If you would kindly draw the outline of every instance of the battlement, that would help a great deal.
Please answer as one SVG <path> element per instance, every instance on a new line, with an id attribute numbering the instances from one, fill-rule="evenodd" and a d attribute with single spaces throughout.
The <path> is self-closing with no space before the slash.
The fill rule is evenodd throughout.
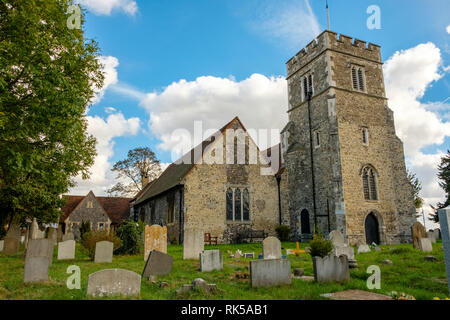
<path id="1" fill-rule="evenodd" d="M 321 53 L 327 49 L 329 49 L 370 60 L 374 61 L 381 62 L 381 57 L 380 46 L 364 41 L 341 34 L 338 37 L 338 33 L 326 30 L 315 39 L 310 42 L 306 47 L 302 49 L 293 57 L 287 62 L 288 77 L 292 74 L 305 66 Z"/>

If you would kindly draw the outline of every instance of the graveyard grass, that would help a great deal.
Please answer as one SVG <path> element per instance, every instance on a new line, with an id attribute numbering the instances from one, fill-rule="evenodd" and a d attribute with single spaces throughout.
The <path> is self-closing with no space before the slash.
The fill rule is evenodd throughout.
<path id="1" fill-rule="evenodd" d="M 236 273 L 249 273 L 248 269 L 250 260 L 242 258 L 238 261 L 228 257 L 227 250 L 234 251 L 239 248 L 242 252 L 255 252 L 255 258 L 261 251 L 261 244 L 219 245 L 206 245 L 205 250 L 219 249 L 223 252 L 224 266 L 223 271 L 199 272 L 199 261 L 189 260 L 182 260 L 183 250 L 182 245 L 168 245 L 168 253 L 174 257 L 174 265 L 170 275 L 158 277 L 156 284 L 144 279 L 142 280 L 140 300 L 170 300 L 181 299 L 190 300 L 213 299 L 226 300 L 315 300 L 324 299 L 321 294 L 353 289 L 365 290 L 388 295 L 392 290 L 414 296 L 417 300 L 448 297 L 445 266 L 441 241 L 433 245 L 433 252 L 426 253 L 413 249 L 411 244 L 382 246 L 383 250 L 355 255 L 359 268 L 350 270 L 351 280 L 343 285 L 334 283 L 322 284 L 292 278 L 292 284 L 287 286 L 264 288 L 251 288 L 249 279 L 236 279 Z M 50 282 L 43 284 L 23 284 L 24 265 L 23 250 L 18 255 L 7 256 L 0 252 L 0 300 L 80 300 L 89 299 L 86 295 L 88 275 L 102 269 L 121 268 L 142 274 L 145 263 L 142 255 L 130 256 L 114 256 L 112 264 L 96 264 L 88 259 L 87 252 L 77 243 L 76 261 L 58 261 L 56 257 L 57 250 L 55 247 L 53 263 L 49 270 Z M 195 278 L 202 278 L 209 283 L 217 284 L 219 291 L 213 294 L 195 291 L 178 296 L 175 291 L 184 284 L 190 284 Z M 313 276 L 313 266 L 311 257 L 307 254 L 302 254 L 298 257 L 290 255 L 291 269 L 303 268 L 307 276 Z M 68 290 L 65 284 L 69 276 L 66 272 L 69 265 L 78 265 L 81 270 L 81 290 Z M 366 281 L 369 276 L 366 271 L 370 265 L 378 265 L 381 269 L 381 290 L 367 290 Z M 282 243 L 283 249 L 295 249 L 295 242 Z M 434 255 L 438 261 L 430 262 L 423 260 L 426 255 Z M 162 280 L 170 285 L 161 289 L 158 284 Z M 386 259 L 392 260 L 393 265 L 386 265 L 381 262 Z M 300 244 L 303 249 L 308 244 Z"/>

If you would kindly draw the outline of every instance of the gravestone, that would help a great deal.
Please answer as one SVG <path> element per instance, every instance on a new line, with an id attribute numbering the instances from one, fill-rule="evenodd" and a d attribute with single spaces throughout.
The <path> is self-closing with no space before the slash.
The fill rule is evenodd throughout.
<path id="1" fill-rule="evenodd" d="M 339 256 L 343 255 L 347 256 L 348 260 L 354 260 L 354 248 L 349 246 L 335 246 L 334 249 L 334 254 L 339 257 Z"/>
<path id="2" fill-rule="evenodd" d="M 144 278 L 149 278 L 150 276 L 165 275 L 170 274 L 173 264 L 173 257 L 164 253 L 154 250 L 150 252 L 150 253 L 143 271 L 142 276 Z"/>
<path id="3" fill-rule="evenodd" d="M 419 241 L 421 238 L 425 238 L 427 237 L 426 230 L 422 224 L 420 222 L 416 221 L 413 225 L 412 227 L 413 247 L 417 249 L 421 248 L 420 247 L 419 245 Z"/>
<path id="4" fill-rule="evenodd" d="M 208 272 L 216 270 L 222 270 L 223 266 L 223 261 L 222 254 L 220 250 L 207 250 L 201 253 L 200 254 L 200 268 L 201 272 Z"/>
<path id="5" fill-rule="evenodd" d="M 285 285 L 291 284 L 291 270 L 290 261 L 285 259 L 270 259 L 268 260 L 256 260 L 250 261 L 250 281 L 252 287 L 263 287 Z"/>
<path id="6" fill-rule="evenodd" d="M 3 252 L 7 255 L 13 255 L 18 253 L 19 247 L 19 239 L 17 238 L 5 238 L 4 241 L 4 245 Z"/>
<path id="7" fill-rule="evenodd" d="M 0 240 L 0 252 L 3 252 L 4 246 L 4 240 Z"/>
<path id="8" fill-rule="evenodd" d="M 345 239 L 341 232 L 338 230 L 332 230 L 329 235 L 329 239 L 333 244 L 335 247 L 338 246 L 345 246 Z"/>
<path id="9" fill-rule="evenodd" d="M 365 244 L 361 244 L 363 245 L 359 245 L 357 250 L 357 254 L 364 253 L 370 253 L 371 251 L 369 245 Z"/>
<path id="10" fill-rule="evenodd" d="M 282 257 L 281 246 L 281 242 L 275 237 L 269 237 L 263 240 L 263 259 L 281 259 Z"/>
<path id="11" fill-rule="evenodd" d="M 69 232 L 63 235 L 62 236 L 62 241 L 75 240 L 74 234 L 71 232 Z"/>
<path id="12" fill-rule="evenodd" d="M 427 232 L 427 238 L 428 238 L 433 242 L 431 243 L 436 243 L 436 240 L 440 239 L 439 238 L 439 230 L 437 229 L 435 230 L 431 230 Z"/>
<path id="13" fill-rule="evenodd" d="M 432 247 L 432 243 L 430 239 L 428 238 L 421 238 L 419 241 L 419 249 L 422 251 L 426 252 L 430 252 L 434 249 Z"/>
<path id="14" fill-rule="evenodd" d="M 21 233 L 20 228 L 18 225 L 11 225 L 4 239 L 4 245 L 3 252 L 8 255 L 10 255 L 17 254 L 19 249 Z"/>
<path id="15" fill-rule="evenodd" d="M 97 297 L 122 296 L 127 297 L 140 295 L 141 280 L 141 276 L 134 272 L 122 269 L 105 269 L 89 275 L 87 293 L 88 296 Z"/>
<path id="16" fill-rule="evenodd" d="M 317 282 L 338 282 L 342 283 L 350 279 L 349 266 L 348 260 L 347 256 L 343 255 L 339 257 L 331 254 L 323 258 L 319 257 L 313 257 L 313 261 L 314 277 Z"/>
<path id="17" fill-rule="evenodd" d="M 145 249 L 144 254 L 144 260 L 147 261 L 150 252 L 154 250 L 164 253 L 167 253 L 167 227 L 162 227 L 158 225 L 154 225 L 150 226 L 145 226 L 145 239 L 144 245 Z"/>
<path id="18" fill-rule="evenodd" d="M 446 207 L 448 208 L 438 210 L 439 219 L 441 230 L 442 244 L 443 242 L 444 257 L 446 269 L 447 277 L 447 281 L 449 293 L 450 295 L 450 207 Z"/>
<path id="19" fill-rule="evenodd" d="M 47 258 L 49 262 L 49 266 L 53 265 L 52 264 L 54 247 L 52 241 L 48 239 L 37 239 L 33 240 L 30 240 L 26 251 L 26 259 L 33 257 L 45 257 Z"/>
<path id="20" fill-rule="evenodd" d="M 52 242 L 54 246 L 57 244 L 57 229 L 50 227 L 48 232 L 48 236 L 47 238 Z"/>
<path id="21" fill-rule="evenodd" d="M 74 240 L 69 240 L 58 243 L 58 260 L 71 260 L 75 259 L 75 248 L 76 244 Z"/>
<path id="22" fill-rule="evenodd" d="M 49 265 L 49 261 L 48 257 L 42 256 L 32 256 L 25 259 L 24 278 L 24 283 L 29 283 L 44 282 L 49 280 L 48 273 Z M 37 241 L 36 239 L 31 241 Z"/>
<path id="23" fill-rule="evenodd" d="M 202 251 L 203 253 L 204 247 L 204 235 L 202 230 L 194 227 L 189 227 L 184 230 L 183 254 L 183 260 L 192 259 L 199 260 L 199 256 Z"/>
<path id="24" fill-rule="evenodd" d="M 97 263 L 112 263 L 114 245 L 112 242 L 106 241 L 101 241 L 96 243 L 95 257 L 94 262 Z"/>
<path id="25" fill-rule="evenodd" d="M 30 234 L 29 238 L 30 240 L 34 240 L 38 239 L 38 235 L 41 235 L 37 233 L 40 232 L 38 224 L 36 218 L 33 218 L 33 220 L 30 227 Z"/>

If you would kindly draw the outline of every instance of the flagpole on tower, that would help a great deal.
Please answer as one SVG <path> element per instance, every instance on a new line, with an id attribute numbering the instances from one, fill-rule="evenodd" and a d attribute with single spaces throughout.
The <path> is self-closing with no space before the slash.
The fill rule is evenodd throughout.
<path id="1" fill-rule="evenodd" d="M 326 4 L 327 16 L 328 26 L 328 30 L 330 30 L 330 20 L 329 11 L 328 0 L 326 0 Z"/>

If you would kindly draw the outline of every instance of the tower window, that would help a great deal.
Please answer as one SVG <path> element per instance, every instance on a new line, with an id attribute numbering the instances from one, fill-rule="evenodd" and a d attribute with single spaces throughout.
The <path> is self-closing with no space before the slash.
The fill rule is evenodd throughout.
<path id="1" fill-rule="evenodd" d="M 249 190 L 246 188 L 240 189 L 242 188 L 228 188 L 226 194 L 226 217 L 228 221 L 250 221 L 250 199 Z"/>
<path id="2" fill-rule="evenodd" d="M 312 74 L 309 74 L 304 76 L 302 86 L 303 84 L 303 90 L 304 100 L 306 100 L 309 92 L 313 93 L 313 78 Z"/>
<path id="3" fill-rule="evenodd" d="M 364 68 L 355 66 L 353 66 L 352 69 L 352 81 L 353 89 L 356 90 L 360 91 L 365 92 L 365 73 Z"/>
<path id="4" fill-rule="evenodd" d="M 377 181 L 377 175 L 374 168 L 368 166 L 364 168 L 363 168 L 362 172 L 363 184 L 363 188 L 364 196 L 365 200 L 378 200 Z"/>
<path id="5" fill-rule="evenodd" d="M 362 131 L 362 135 L 363 143 L 364 145 L 368 145 L 369 143 L 369 132 L 368 128 L 363 128 Z"/>
<path id="6" fill-rule="evenodd" d="M 320 135 L 319 131 L 315 131 L 314 133 L 315 145 L 316 148 L 320 147 L 321 142 L 320 139 Z"/>

